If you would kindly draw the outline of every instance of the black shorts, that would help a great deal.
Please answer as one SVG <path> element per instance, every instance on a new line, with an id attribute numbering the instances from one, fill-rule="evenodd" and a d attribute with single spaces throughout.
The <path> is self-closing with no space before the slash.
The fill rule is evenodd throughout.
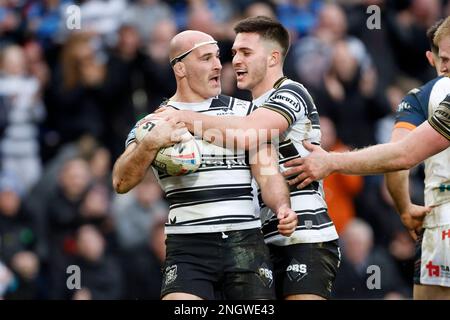
<path id="1" fill-rule="evenodd" d="M 329 299 L 334 281 L 340 264 L 340 257 L 338 241 L 333 241 L 318 243 L 304 243 L 285 246 L 281 246 L 269 245 L 270 252 L 274 263 L 276 290 L 277 298 L 282 299 L 288 295 L 301 294 L 313 294 Z"/>
<path id="2" fill-rule="evenodd" d="M 265 243 L 260 229 L 251 229 L 249 230 L 233 231 L 222 233 L 178 234 L 169 234 L 166 239 L 167 253 L 162 284 L 161 297 L 171 293 L 178 292 L 189 293 L 205 299 L 275 299 L 274 282 L 272 271 L 272 265 L 269 251 Z"/>

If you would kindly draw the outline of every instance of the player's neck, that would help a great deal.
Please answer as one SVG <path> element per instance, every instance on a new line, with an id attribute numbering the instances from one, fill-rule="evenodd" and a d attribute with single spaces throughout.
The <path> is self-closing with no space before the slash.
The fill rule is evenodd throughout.
<path id="1" fill-rule="evenodd" d="M 263 80 L 256 85 L 251 91 L 253 100 L 257 99 L 268 91 L 272 89 L 274 85 L 278 80 L 284 76 L 282 70 L 278 70 L 271 72 L 270 73 L 270 68 Z"/>
<path id="2" fill-rule="evenodd" d="M 184 103 L 188 103 L 203 102 L 212 97 L 203 97 L 189 89 L 177 85 L 177 90 L 175 94 L 169 99 L 172 101 L 180 102 Z"/>

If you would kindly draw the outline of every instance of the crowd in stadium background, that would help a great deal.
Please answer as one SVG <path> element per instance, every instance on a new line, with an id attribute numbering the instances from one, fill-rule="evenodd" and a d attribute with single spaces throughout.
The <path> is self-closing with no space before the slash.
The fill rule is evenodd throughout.
<path id="1" fill-rule="evenodd" d="M 287 76 L 304 84 L 312 95 L 321 116 L 322 145 L 325 150 L 346 150 L 389 141 L 394 121 L 394 113 L 403 96 L 410 90 L 435 77 L 435 72 L 428 64 L 424 52 L 430 48 L 425 31 L 441 18 L 450 15 L 450 4 L 443 0 L 352 0 L 330 1 L 308 0 L 237 1 L 215 0 L 168 1 L 148 0 L 0 0 L 0 297 L 10 299 L 159 299 L 161 264 L 164 259 L 164 222 L 168 209 L 158 185 L 150 177 L 126 195 L 114 194 L 111 184 L 111 166 L 124 148 L 125 136 L 138 119 L 155 110 L 162 100 L 175 92 L 175 81 L 168 59 L 168 43 L 177 32 L 188 29 L 203 30 L 220 42 L 222 65 L 222 93 L 250 100 L 249 92 L 237 90 L 231 60 L 231 47 L 234 39 L 233 24 L 245 17 L 259 15 L 275 17 L 290 31 L 292 42 L 284 70 Z M 360 177 L 335 174 L 325 179 L 325 191 L 330 214 L 340 235 L 343 258 L 333 293 L 333 298 L 370 299 L 411 299 L 414 256 L 414 245 L 393 207 L 382 176 Z M 411 172 L 411 193 L 414 203 L 423 203 L 423 171 L 420 165 Z M 79 265 L 82 276 L 83 290 L 69 290 L 66 285 L 68 265 Z M 372 290 L 367 287 L 367 268 L 371 265 L 381 266 L 381 288 Z M 71 30 L 67 22 L 69 5 L 77 5 L 81 10 L 80 29 Z M 380 7 L 380 28 L 368 29 L 366 22 L 370 15 L 365 11 L 370 4 Z"/>

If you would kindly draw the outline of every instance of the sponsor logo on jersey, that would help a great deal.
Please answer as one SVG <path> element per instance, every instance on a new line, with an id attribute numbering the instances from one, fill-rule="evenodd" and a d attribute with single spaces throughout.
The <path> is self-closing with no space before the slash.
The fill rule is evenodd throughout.
<path id="1" fill-rule="evenodd" d="M 222 166 L 226 165 L 229 169 L 233 166 L 247 166 L 247 164 L 245 160 L 235 159 L 224 160 L 216 159 L 202 159 L 201 167 L 212 166 Z"/>
<path id="2" fill-rule="evenodd" d="M 249 102 L 244 100 L 235 99 L 234 103 L 236 107 L 243 107 L 247 108 L 249 104 Z"/>
<path id="3" fill-rule="evenodd" d="M 443 230 L 445 231 L 442 231 L 442 240 L 446 240 L 444 239 L 449 238 L 450 240 L 450 229 L 446 230 L 448 231 Z"/>
<path id="4" fill-rule="evenodd" d="M 411 108 L 411 106 L 408 102 L 404 101 L 403 101 L 398 105 L 397 112 L 401 112 L 405 110 L 407 110 Z"/>
<path id="5" fill-rule="evenodd" d="M 300 111 L 301 105 L 297 97 L 294 95 L 285 91 L 279 93 L 274 95 L 270 100 L 280 103 L 283 105 L 286 105 L 297 112 Z"/>

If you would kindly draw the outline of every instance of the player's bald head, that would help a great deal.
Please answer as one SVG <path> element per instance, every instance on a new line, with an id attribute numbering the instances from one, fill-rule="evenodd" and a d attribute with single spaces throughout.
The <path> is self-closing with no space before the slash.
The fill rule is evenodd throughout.
<path id="1" fill-rule="evenodd" d="M 177 34 L 177 35 L 172 38 L 170 45 L 169 56 L 170 60 L 191 49 L 197 44 L 210 41 L 214 41 L 213 37 L 203 32 L 194 30 L 187 30 Z"/>

